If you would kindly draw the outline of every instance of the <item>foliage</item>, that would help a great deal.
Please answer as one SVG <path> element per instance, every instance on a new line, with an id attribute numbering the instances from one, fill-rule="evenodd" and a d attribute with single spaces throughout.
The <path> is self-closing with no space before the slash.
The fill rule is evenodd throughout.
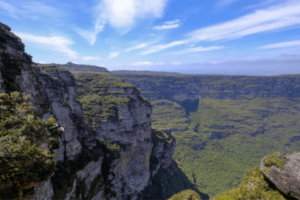
<path id="1" fill-rule="evenodd" d="M 206 99 L 200 100 L 197 112 L 192 112 L 189 117 L 191 121 L 188 131 L 171 133 L 175 136 L 177 142 L 176 149 L 173 157 L 192 182 L 195 178 L 197 188 L 202 192 L 212 195 L 237 187 L 241 182 L 243 177 L 248 169 L 259 165 L 261 158 L 276 151 L 289 152 L 293 152 L 299 149 L 300 141 L 292 138 L 299 136 L 299 124 L 296 120 L 300 118 L 300 103 L 298 99 L 271 98 L 255 98 L 230 100 L 212 99 Z"/>
<path id="2" fill-rule="evenodd" d="M 52 151 L 53 145 L 57 140 L 51 136 L 52 131 L 48 130 L 53 124 L 54 119 L 50 120 L 50 122 L 40 121 L 34 113 L 35 109 L 29 101 L 31 96 L 18 93 L 19 92 L 14 92 L 9 95 L 2 93 L 0 95 L 0 113 L 1 111 L 0 119 L 0 166 L 1 164 L 0 173 L 0 183 L 1 189 L 6 188 L 4 191 L 11 187 L 16 187 L 21 190 L 32 183 L 36 183 L 44 179 L 55 167 L 55 162 L 53 161 L 54 155 Z"/>
<path id="3" fill-rule="evenodd" d="M 47 72 L 48 71 L 58 70 L 61 71 L 67 71 L 67 70 L 59 65 L 55 64 L 41 64 L 36 66 L 38 66 L 38 67 Z"/>
<path id="4" fill-rule="evenodd" d="M 185 190 L 181 192 L 174 195 L 170 198 L 168 199 L 171 200 L 201 200 L 200 196 L 195 191 L 191 190 Z"/>
<path id="5" fill-rule="evenodd" d="M 119 152 L 121 149 L 120 145 L 116 142 L 112 142 L 111 140 L 106 140 L 101 138 L 100 140 L 99 138 L 100 143 L 105 145 L 110 151 L 115 152 Z"/>
<path id="6" fill-rule="evenodd" d="M 268 156 L 265 158 L 264 158 L 263 162 L 266 167 L 270 167 L 274 165 L 279 168 L 279 169 L 284 170 L 284 166 L 286 162 L 284 159 L 280 159 L 279 157 L 281 154 L 281 152 L 276 152 L 272 155 Z"/>
<path id="7" fill-rule="evenodd" d="M 281 195 L 279 191 L 278 191 L 265 180 L 263 175 L 260 170 L 258 166 L 249 170 L 246 175 L 239 187 L 218 195 L 210 199 L 215 200 L 254 200 L 258 199 L 267 200 L 285 200 L 285 198 Z"/>
<path id="8" fill-rule="evenodd" d="M 184 109 L 178 104 L 174 102 L 167 100 L 155 100 L 157 101 L 152 101 L 151 103 L 153 107 L 152 120 L 152 128 L 161 129 L 170 129 L 175 131 L 178 130 L 187 130 L 189 124 L 189 120 L 186 115 Z"/>
<path id="9" fill-rule="evenodd" d="M 123 106 L 131 100 L 125 92 L 128 88 L 133 89 L 133 86 L 125 82 L 121 79 L 109 76 L 108 74 L 90 74 L 82 73 L 75 77 L 77 82 L 77 86 L 78 100 L 82 103 L 83 107 L 83 113 L 85 118 L 90 125 L 95 129 L 98 125 L 97 123 L 104 122 L 111 117 L 119 118 L 117 114 L 119 108 Z"/>

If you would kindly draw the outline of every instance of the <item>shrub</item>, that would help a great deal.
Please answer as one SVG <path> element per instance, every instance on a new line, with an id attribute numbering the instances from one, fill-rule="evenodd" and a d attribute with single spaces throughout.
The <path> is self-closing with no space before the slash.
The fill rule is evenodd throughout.
<path id="1" fill-rule="evenodd" d="M 46 179 L 51 172 L 55 169 L 54 154 L 49 144 L 51 140 L 55 143 L 56 138 L 52 138 L 46 134 L 46 132 L 50 133 L 54 131 L 48 130 L 46 123 L 38 119 L 34 112 L 35 109 L 29 101 L 31 97 L 18 92 L 14 92 L 9 95 L 2 93 L 0 95 L 0 171 L 0 195 L 4 198 L 10 198 L 17 194 L 22 195 L 22 190 L 33 184 Z M 53 118 L 49 121 L 56 122 Z M 9 193 L 13 191 L 15 194 Z M 12 190 L 9 188 L 15 188 Z"/>
<path id="2" fill-rule="evenodd" d="M 195 191 L 191 190 L 185 190 L 172 196 L 169 200 L 201 200 L 200 196 Z"/>

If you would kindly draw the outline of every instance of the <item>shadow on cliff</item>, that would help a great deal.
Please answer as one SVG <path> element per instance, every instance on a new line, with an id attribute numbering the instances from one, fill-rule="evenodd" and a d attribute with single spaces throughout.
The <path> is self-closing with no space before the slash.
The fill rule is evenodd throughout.
<path id="1" fill-rule="evenodd" d="M 161 168 L 158 171 L 151 179 L 151 182 L 139 196 L 141 199 L 154 200 L 165 200 L 169 198 L 175 194 L 180 192 L 184 190 L 191 189 L 195 191 L 201 196 L 202 200 L 209 200 L 209 196 L 206 194 L 202 193 L 198 190 L 196 188 L 189 180 L 183 171 L 178 167 L 177 163 L 173 160 L 172 163 L 167 169 Z"/>

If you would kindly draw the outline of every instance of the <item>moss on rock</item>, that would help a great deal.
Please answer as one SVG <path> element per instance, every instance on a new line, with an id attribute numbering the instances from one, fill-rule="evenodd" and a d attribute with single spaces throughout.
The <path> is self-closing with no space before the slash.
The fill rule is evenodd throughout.
<path id="1" fill-rule="evenodd" d="M 185 190 L 181 192 L 174 195 L 170 198 L 167 200 L 201 200 L 200 196 L 195 191 L 191 190 Z"/>
<path id="2" fill-rule="evenodd" d="M 246 177 L 243 180 L 239 187 L 220 194 L 215 197 L 212 197 L 211 200 L 254 200 L 258 199 L 267 200 L 285 200 L 285 198 L 281 195 L 279 191 L 274 188 L 270 183 L 265 180 L 263 175 L 260 170 L 258 166 L 254 168 L 250 169 L 247 173 Z"/>

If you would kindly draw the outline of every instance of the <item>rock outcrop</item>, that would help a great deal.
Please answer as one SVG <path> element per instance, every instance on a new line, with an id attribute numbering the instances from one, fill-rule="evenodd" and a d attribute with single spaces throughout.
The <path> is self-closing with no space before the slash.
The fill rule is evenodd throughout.
<path id="1" fill-rule="evenodd" d="M 263 174 L 271 183 L 275 185 L 277 189 L 289 199 L 300 199 L 300 153 L 294 153 L 290 154 L 274 154 L 272 157 L 266 157 L 262 159 L 260 165 L 260 169 Z M 271 162 L 267 161 L 271 158 Z"/>
<path id="2" fill-rule="evenodd" d="M 152 110 L 150 102 L 143 98 L 135 87 L 116 78 L 99 74 L 93 75 L 89 74 L 76 80 L 70 72 L 58 65 L 37 65 L 32 63 L 31 56 L 25 53 L 23 44 L 20 39 L 11 32 L 9 27 L 0 22 L 0 92 L 7 92 L 17 91 L 32 95 L 32 102 L 36 108 L 36 114 L 40 119 L 45 120 L 54 117 L 61 128 L 62 133 L 58 140 L 59 148 L 55 150 L 56 171 L 46 181 L 38 183 L 36 187 L 32 188 L 32 199 L 95 199 L 139 199 L 147 196 L 146 188 L 161 187 L 158 180 L 161 173 L 173 166 L 174 170 L 170 170 L 171 174 L 179 169 L 171 158 L 175 148 L 175 140 L 168 132 L 164 133 L 151 130 L 151 114 Z M 156 199 L 163 199 L 163 192 L 155 194 Z M 151 181 L 155 177 L 156 181 Z"/>
<path id="3" fill-rule="evenodd" d="M 35 193 L 33 199 L 69 199 L 69 193 L 76 192 L 76 197 L 91 192 L 89 191 L 81 191 L 75 188 L 69 187 L 68 182 L 73 181 L 74 185 L 78 185 L 74 180 L 78 179 L 78 182 L 84 178 L 86 187 L 89 188 L 90 183 L 94 177 L 99 175 L 99 170 L 91 170 L 89 166 L 94 162 L 97 166 L 92 167 L 93 169 L 100 168 L 103 158 L 103 154 L 92 135 L 92 131 L 83 121 L 81 104 L 76 101 L 76 83 L 74 78 L 70 72 L 58 67 L 44 66 L 44 68 L 33 67 L 32 64 L 31 56 L 25 53 L 24 48 L 25 47 L 20 38 L 14 35 L 9 27 L 1 23 L 0 28 L 0 84 L 1 82 L 0 92 L 10 93 L 16 91 L 32 95 L 32 104 L 36 107 L 36 113 L 40 119 L 47 120 L 52 117 L 56 118 L 59 125 L 63 132 L 59 138 L 59 148 L 55 150 L 55 160 L 57 163 L 57 171 L 45 182 L 39 183 L 34 189 Z M 91 171 L 95 171 L 96 175 L 91 175 Z M 72 169 L 69 168 L 71 163 L 73 164 Z"/>
<path id="4" fill-rule="evenodd" d="M 60 66 L 73 73 L 74 74 L 82 73 L 83 72 L 87 72 L 106 73 L 110 73 L 106 68 L 98 66 L 90 65 L 77 64 L 70 62 L 69 62 L 65 64 L 49 64 L 52 65 Z"/>

